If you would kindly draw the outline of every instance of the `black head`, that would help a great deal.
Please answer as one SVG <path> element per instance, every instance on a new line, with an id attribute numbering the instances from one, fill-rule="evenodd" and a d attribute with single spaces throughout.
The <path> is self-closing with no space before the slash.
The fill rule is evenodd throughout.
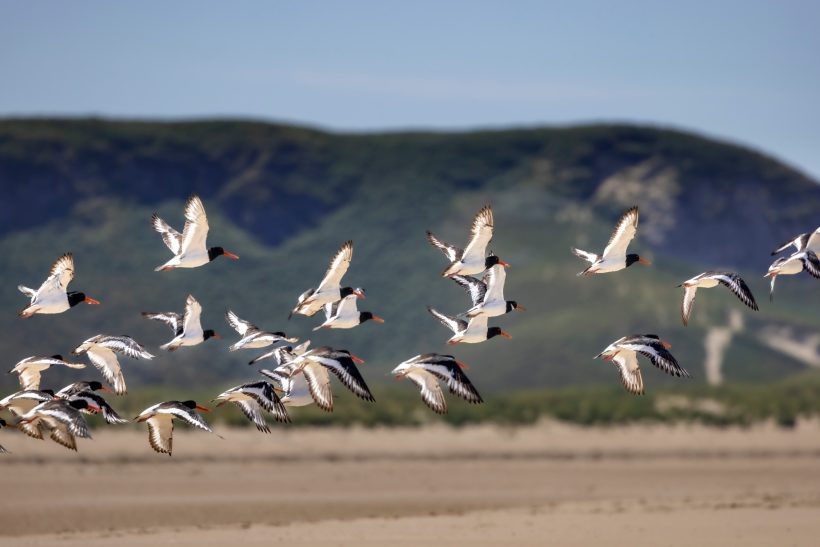
<path id="1" fill-rule="evenodd" d="M 88 407 L 88 404 L 86 400 L 82 399 L 76 399 L 68 402 L 69 406 L 70 406 L 78 410 L 84 409 Z"/>
<path id="2" fill-rule="evenodd" d="M 647 265 L 651 265 L 651 262 L 647 261 L 636 254 L 628 254 L 626 257 L 626 268 L 637 262 Z"/>
<path id="3" fill-rule="evenodd" d="M 287 338 L 287 336 L 284 332 L 278 331 L 274 332 L 272 334 L 278 337 L 285 338 Z"/>
<path id="4" fill-rule="evenodd" d="M 490 327 L 487 332 L 487 340 L 496 336 L 502 336 L 511 340 L 512 336 L 504 331 L 502 331 L 500 327 Z"/>
<path id="5" fill-rule="evenodd" d="M 523 311 L 527 309 L 523 306 L 519 305 L 516 301 L 506 301 L 506 309 L 505 313 L 509 313 L 514 310 L 521 311 Z"/>
<path id="6" fill-rule="evenodd" d="M 355 289 L 351 287 L 342 287 L 340 290 L 340 295 L 342 299 L 350 295 L 354 294 L 360 298 L 365 298 L 364 290 L 359 288 Z"/>
<path id="7" fill-rule="evenodd" d="M 84 292 L 80 292 L 71 291 L 67 293 L 67 296 L 70 307 L 73 307 L 80 303 L 85 302 L 89 304 L 100 304 L 100 302 L 92 298 L 88 297 Z"/>
<path id="8" fill-rule="evenodd" d="M 215 332 L 215 331 L 211 329 L 208 329 L 203 331 L 203 340 L 207 340 L 210 338 L 219 339 L 222 337 L 216 333 Z"/>
<path id="9" fill-rule="evenodd" d="M 499 264 L 505 267 L 509 267 L 509 264 L 500 259 L 497 255 L 491 254 L 485 258 L 485 268 L 489 268 L 495 265 Z"/>
<path id="10" fill-rule="evenodd" d="M 219 256 L 225 256 L 229 258 L 235 259 L 239 259 L 239 256 L 224 250 L 224 248 L 218 246 L 216 247 L 212 247 L 208 249 L 209 261 L 212 261 Z"/>
<path id="11" fill-rule="evenodd" d="M 56 354 L 50 357 L 53 359 L 54 359 L 62 361 L 64 360 L 63 356 L 59 354 Z"/>
<path id="12" fill-rule="evenodd" d="M 181 404 L 191 409 L 195 409 L 197 407 L 197 403 L 195 401 L 191 400 L 186 400 L 188 401 L 183 401 Z"/>
<path id="13" fill-rule="evenodd" d="M 88 387 L 93 391 L 97 391 L 103 388 L 103 385 L 98 381 L 90 381 L 92 382 L 88 382 Z"/>
<path id="14" fill-rule="evenodd" d="M 5 427 L 7 425 L 5 421 L 1 417 L 0 419 L 0 427 Z"/>
<path id="15" fill-rule="evenodd" d="M 44 390 L 40 390 L 40 391 L 49 395 L 52 397 L 56 396 L 55 395 L 55 392 L 51 389 L 42 389 Z"/>
<path id="16" fill-rule="evenodd" d="M 359 316 L 360 318 L 360 324 L 370 320 L 373 320 L 379 323 L 384 323 L 384 320 L 380 317 L 376 316 L 371 312 L 366 311 L 364 312 L 360 312 Z"/>

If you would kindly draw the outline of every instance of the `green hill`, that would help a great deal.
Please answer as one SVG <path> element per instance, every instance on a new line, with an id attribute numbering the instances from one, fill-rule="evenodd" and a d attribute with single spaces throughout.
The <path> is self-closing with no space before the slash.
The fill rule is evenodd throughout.
<path id="1" fill-rule="evenodd" d="M 762 275 L 770 261 L 769 250 L 788 237 L 820 225 L 820 188 L 814 181 L 759 153 L 680 132 L 629 126 L 600 126 L 465 133 L 330 134 L 302 128 L 243 122 L 142 123 L 89 120 L 0 120 L 0 182 L 7 198 L 0 203 L 0 253 L 4 256 L 0 337 L 10 365 L 26 355 L 66 353 L 93 333 L 128 333 L 159 355 L 153 362 L 123 361 L 129 387 L 150 384 L 203 386 L 255 377 L 247 362 L 255 352 L 229 353 L 224 339 L 170 354 L 158 352 L 171 331 L 139 316 L 141 311 L 181 310 L 188 291 L 204 304 L 203 324 L 234 340 L 222 316 L 227 307 L 257 324 L 325 344 L 345 347 L 367 360 L 362 371 L 371 384 L 392 381 L 387 372 L 397 362 L 422 351 L 452 351 L 472 366 L 471 376 L 482 391 L 617 381 L 611 365 L 591 360 L 609 341 L 631 332 L 658 332 L 674 344 L 673 353 L 703 383 L 704 337 L 710 327 L 726 325 L 728 310 L 739 310 L 746 321 L 725 351 L 722 373 L 729 380 L 771 381 L 806 369 L 806 363 L 771 347 L 767 335 L 774 328 L 798 342 L 819 329 L 820 285 L 805 276 L 780 279 L 775 303 L 769 304 Z M 497 320 L 515 339 L 447 348 L 447 331 L 426 313 L 428 303 L 451 314 L 467 308 L 467 295 L 451 281 L 439 278 L 445 259 L 423 239 L 426 228 L 455 243 L 464 239 L 471 216 L 483 203 L 492 203 L 497 224 L 493 250 L 511 264 L 505 293 L 528 308 Z M 355 241 L 354 260 L 345 282 L 368 289 L 360 308 L 386 317 L 385 325 L 368 323 L 350 331 L 312 333 L 317 320 L 286 317 L 300 292 L 318 282 L 332 253 L 347 238 Z M 159 274 L 151 270 L 170 256 L 148 221 L 155 210 L 174 226 L 182 226 L 182 202 L 194 190 L 204 198 L 211 225 L 209 242 L 240 254 L 240 262 L 221 259 L 200 269 Z M 103 301 L 102 307 L 81 306 L 61 316 L 38 316 L 23 322 L 15 316 L 26 300 L 15 288 L 18 283 L 37 286 L 58 254 L 73 250 L 78 272 L 72 287 Z M 641 227 L 632 248 L 655 263 L 590 280 L 574 277 L 583 267 L 568 247 L 601 248 L 621 210 L 636 203 L 641 207 Z M 722 288 L 700 295 L 689 329 L 680 325 L 678 283 L 705 269 L 733 268 L 744 273 L 762 309 L 755 315 Z M 647 388 L 679 382 L 645 366 Z M 78 374 L 53 374 L 54 383 Z M 1 384 L 10 389 L 15 379 L 6 377 Z"/>

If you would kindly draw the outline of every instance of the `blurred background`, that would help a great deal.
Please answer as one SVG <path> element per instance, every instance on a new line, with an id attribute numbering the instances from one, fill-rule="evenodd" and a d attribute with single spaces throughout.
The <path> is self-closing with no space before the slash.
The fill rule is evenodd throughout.
<path id="1" fill-rule="evenodd" d="M 367 406 L 341 390 L 333 416 L 307 409 L 296 415 L 296 423 L 532 422 L 545 415 L 583 423 L 688 419 L 737 424 L 773 417 L 784 426 L 820 411 L 819 285 L 805 274 L 780 278 L 774 302 L 767 299 L 769 252 L 783 241 L 820 225 L 820 142 L 817 4 L 809 2 L 695 2 L 683 5 L 520 2 L 511 7 L 490 2 L 208 3 L 7 3 L 0 18 L 0 252 L 2 263 L 0 338 L 9 368 L 25 355 L 67 353 L 93 334 L 130 334 L 158 356 L 153 362 L 122 360 L 130 393 L 118 403 L 130 410 L 164 396 L 208 398 L 235 383 L 260 378 L 247 363 L 258 352 L 227 352 L 236 336 L 222 318 L 227 308 L 267 329 L 350 350 L 367 361 L 361 368 L 379 403 Z M 514 337 L 447 348 L 448 332 L 426 312 L 427 304 L 454 315 L 470 305 L 465 291 L 439 276 L 445 259 L 424 240 L 427 228 L 454 244 L 466 241 L 470 219 L 487 202 L 496 212 L 492 250 L 510 263 L 505 294 L 528 308 L 494 320 Z M 354 260 L 344 282 L 368 291 L 360 306 L 387 319 L 346 331 L 312 333 L 319 317 L 286 319 L 299 294 L 320 280 L 333 253 L 347 238 L 355 240 Z M 412 385 L 396 384 L 387 372 L 405 358 L 429 351 L 456 353 L 488 403 L 480 408 L 452 400 L 446 419 L 426 411 Z M 170 255 L 149 223 L 153 211 L 181 229 L 183 202 L 194 191 L 203 198 L 211 222 L 209 242 L 241 255 L 193 270 L 153 273 Z M 591 359 L 615 338 L 634 332 L 661 333 L 693 379 L 675 379 L 643 364 L 647 397 L 631 397 L 621 389 L 614 366 Z M 38 287 L 55 258 L 67 250 L 75 254 L 76 276 L 71 288 L 103 301 L 59 316 L 15 317 L 27 302 L 15 285 Z M 654 264 L 592 279 L 575 277 L 585 265 L 568 251 L 572 245 L 600 251 L 621 212 L 638 204 L 642 222 L 631 248 Z M 157 350 L 171 336 L 167 327 L 141 318 L 141 311 L 181 311 L 188 292 L 203 304 L 203 324 L 225 337 L 171 354 Z M 688 328 L 681 326 L 679 282 L 714 268 L 740 272 L 762 308 L 755 314 L 724 289 L 701 293 Z M 48 371 L 45 383 L 57 386 L 80 377 L 75 371 Z M 17 379 L 2 374 L 0 388 L 11 392 Z"/>

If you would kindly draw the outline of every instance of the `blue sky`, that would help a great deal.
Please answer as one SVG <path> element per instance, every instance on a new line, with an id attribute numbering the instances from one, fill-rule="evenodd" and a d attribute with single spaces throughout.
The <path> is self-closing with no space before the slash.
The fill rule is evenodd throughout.
<path id="1" fill-rule="evenodd" d="M 754 146 L 820 178 L 820 2 L 775 1 L 601 2 L 362 1 L 358 2 L 150 2 L 22 2 L 0 0 L 0 116 L 59 114 L 164 118 L 238 116 L 298 122 L 340 130 L 415 128 L 460 128 L 566 124 L 597 121 L 632 121 L 684 128 Z"/>

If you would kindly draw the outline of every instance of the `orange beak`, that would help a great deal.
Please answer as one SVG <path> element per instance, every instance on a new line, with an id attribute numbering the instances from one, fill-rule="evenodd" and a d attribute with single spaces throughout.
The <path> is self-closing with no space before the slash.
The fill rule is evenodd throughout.
<path id="1" fill-rule="evenodd" d="M 512 339 L 512 336 L 508 333 L 504 331 L 501 331 L 500 335 L 508 339 Z"/>
<path id="2" fill-rule="evenodd" d="M 197 405 L 196 404 L 195 409 L 196 409 L 208 412 L 211 410 L 208 408 Z"/>
<path id="3" fill-rule="evenodd" d="M 639 257 L 638 261 L 643 264 L 646 265 L 650 265 L 653 264 L 649 261 L 645 259 Z"/>
<path id="4" fill-rule="evenodd" d="M 379 323 L 383 323 L 385 322 L 383 318 L 376 316 L 374 316 L 373 315 L 372 320 L 377 322 Z"/>
<path id="5" fill-rule="evenodd" d="M 85 302 L 92 305 L 99 305 L 100 303 L 101 302 L 97 300 L 89 297 L 87 297 L 84 299 L 84 303 Z"/>
<path id="6" fill-rule="evenodd" d="M 672 345 L 664 341 L 659 342 L 661 343 L 663 347 L 667 348 L 667 349 L 672 347 Z"/>
<path id="7" fill-rule="evenodd" d="M 520 304 L 516 306 L 515 310 L 518 311 L 525 311 L 528 309 Z"/>
<path id="8" fill-rule="evenodd" d="M 103 386 L 99 389 L 108 393 L 113 393 L 113 391 L 105 386 Z"/>
<path id="9" fill-rule="evenodd" d="M 459 343 L 459 341 L 453 341 L 451 340 L 447 342 L 447 345 L 455 345 Z"/>
<path id="10" fill-rule="evenodd" d="M 353 291 L 352 294 L 354 294 L 358 297 L 362 299 L 364 299 L 366 298 L 364 294 L 360 292 L 356 291 Z"/>
<path id="11" fill-rule="evenodd" d="M 504 261 L 499 259 L 498 263 L 503 266 L 506 267 L 510 267 L 510 264 Z"/>
<path id="12" fill-rule="evenodd" d="M 216 339 L 220 339 L 222 338 L 220 334 L 215 333 L 210 337 Z"/>
<path id="13" fill-rule="evenodd" d="M 400 380 L 404 377 L 400 375 L 396 375 L 395 378 L 396 380 Z"/>
<path id="14" fill-rule="evenodd" d="M 274 386 L 272 389 L 276 392 L 283 393 L 285 393 L 286 392 L 282 389 Z"/>
<path id="15" fill-rule="evenodd" d="M 363 363 L 365 363 L 366 362 L 362 359 L 356 356 L 351 354 L 351 358 L 354 362 L 362 364 Z"/>
<path id="16" fill-rule="evenodd" d="M 100 412 L 101 410 L 102 409 L 94 405 L 89 405 L 88 404 L 87 409 L 92 411 L 95 412 Z"/>
<path id="17" fill-rule="evenodd" d="M 466 364 L 462 362 L 458 361 L 456 361 L 457 366 L 465 370 L 469 370 L 470 367 Z"/>
<path id="18" fill-rule="evenodd" d="M 223 255 L 227 257 L 235 260 L 240 258 L 238 255 L 231 253 L 227 251 L 223 251 Z"/>

